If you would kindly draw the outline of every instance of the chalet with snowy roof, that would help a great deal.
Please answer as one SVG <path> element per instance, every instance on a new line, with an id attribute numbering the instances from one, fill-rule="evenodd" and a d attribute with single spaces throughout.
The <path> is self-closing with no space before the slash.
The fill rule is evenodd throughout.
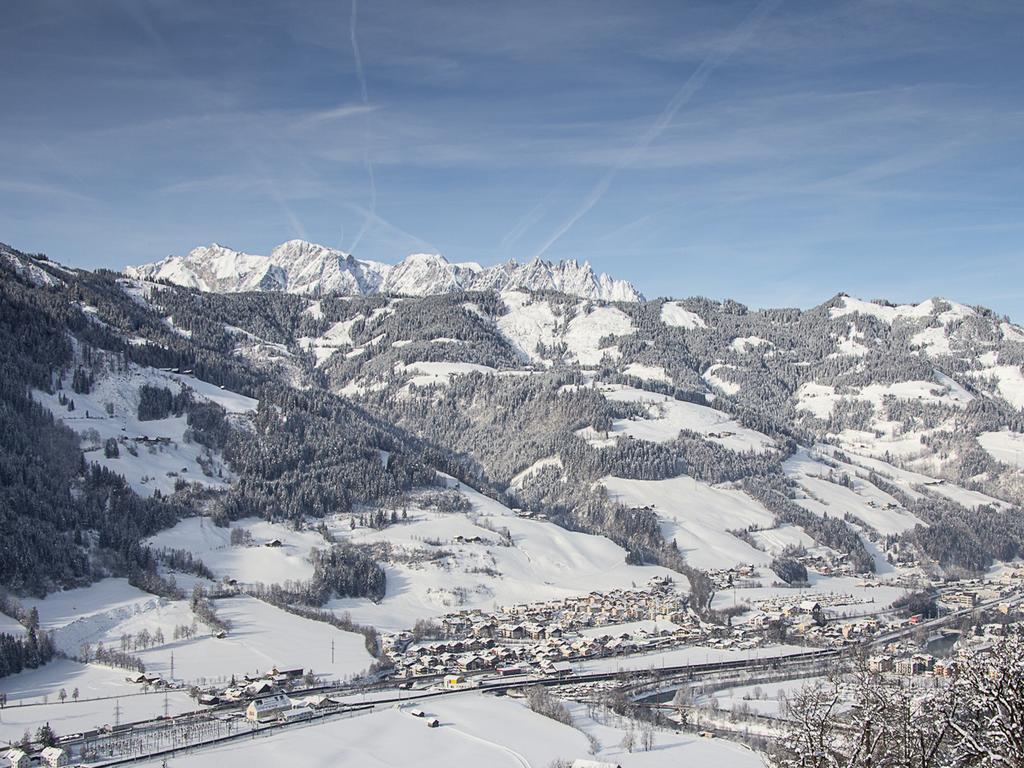
<path id="1" fill-rule="evenodd" d="M 261 680 L 250 684 L 245 689 L 246 694 L 250 696 L 263 696 L 274 692 L 275 686 L 273 682 L 266 680 Z"/>
<path id="2" fill-rule="evenodd" d="M 570 663 L 566 661 L 558 661 L 556 662 L 545 662 L 541 667 L 542 671 L 547 675 L 556 676 L 566 675 L 571 673 L 572 667 Z"/>
<path id="3" fill-rule="evenodd" d="M 489 667 L 482 657 L 474 655 L 460 657 L 457 661 L 458 667 L 463 671 L 478 671 Z"/>

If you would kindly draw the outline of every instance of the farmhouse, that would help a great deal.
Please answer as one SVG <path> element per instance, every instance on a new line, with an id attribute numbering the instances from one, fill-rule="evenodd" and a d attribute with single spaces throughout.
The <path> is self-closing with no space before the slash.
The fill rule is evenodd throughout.
<path id="1" fill-rule="evenodd" d="M 287 710 L 291 709 L 291 700 L 285 695 L 279 693 L 253 700 L 246 709 L 246 719 L 253 722 L 265 722 L 277 719 L 278 715 Z"/>
<path id="2" fill-rule="evenodd" d="M 59 747 L 51 746 L 43 749 L 41 755 L 43 762 L 52 768 L 57 768 L 70 765 L 70 758 L 66 750 Z"/>

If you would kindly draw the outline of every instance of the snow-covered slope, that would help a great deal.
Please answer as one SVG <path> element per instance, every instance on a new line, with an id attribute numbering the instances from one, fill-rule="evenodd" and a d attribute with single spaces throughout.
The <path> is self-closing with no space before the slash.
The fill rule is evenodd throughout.
<path id="1" fill-rule="evenodd" d="M 69 382 L 62 382 L 52 394 L 41 390 L 33 390 L 34 399 L 53 413 L 55 417 L 81 436 L 84 455 L 89 462 L 99 464 L 124 477 L 135 492 L 143 496 L 152 496 L 156 490 L 166 494 L 173 493 L 179 481 L 199 484 L 217 490 L 227 489 L 234 477 L 218 451 L 213 451 L 185 436 L 188 431 L 187 417 L 183 415 L 151 420 L 138 419 L 139 389 L 145 385 L 166 388 L 175 394 L 187 387 L 196 399 L 217 403 L 233 418 L 254 411 L 258 404 L 256 400 L 210 384 L 190 375 L 175 373 L 132 364 L 127 370 L 98 372 L 90 392 L 73 392 Z M 119 445 L 116 455 L 108 456 L 102 447 L 111 438 Z M 72 411 L 64 402 L 75 405 Z"/>
<path id="2" fill-rule="evenodd" d="M 522 519 L 500 503 L 460 483 L 460 491 L 473 507 L 469 513 L 444 513 L 411 505 L 407 522 L 377 530 L 350 526 L 351 516 L 338 515 L 327 520 L 332 536 L 359 544 L 389 543 L 393 552 L 404 552 L 399 561 L 387 564 L 387 594 L 379 603 L 362 598 L 333 599 L 326 607 L 337 612 L 348 612 L 354 620 L 388 630 L 409 629 L 417 619 L 435 617 L 459 609 L 482 608 L 583 594 L 591 590 L 607 590 L 646 583 L 653 577 L 671 574 L 663 567 L 629 565 L 623 549 L 605 537 L 570 531 L 548 522 Z M 502 544 L 501 529 L 507 530 L 512 545 Z"/>
<path id="3" fill-rule="evenodd" d="M 344 252 L 301 240 L 292 240 L 276 247 L 269 256 L 247 254 L 216 244 L 196 248 L 184 256 L 170 256 L 158 262 L 125 269 L 127 276 L 142 280 L 165 280 L 178 285 L 211 292 L 278 291 L 316 296 L 331 294 L 354 295 L 390 294 L 422 296 L 461 290 L 552 290 L 587 299 L 634 302 L 643 298 L 630 283 L 595 272 L 588 262 L 580 264 L 574 260 L 553 263 L 536 259 L 524 265 L 513 261 L 485 268 L 474 262 L 453 264 L 439 254 L 414 253 L 395 265 L 359 260 Z"/>

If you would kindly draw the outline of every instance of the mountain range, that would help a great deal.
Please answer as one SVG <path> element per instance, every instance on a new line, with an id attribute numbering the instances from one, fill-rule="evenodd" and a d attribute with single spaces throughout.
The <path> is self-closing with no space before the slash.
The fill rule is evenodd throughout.
<path id="1" fill-rule="evenodd" d="M 590 264 L 569 260 L 555 263 L 537 259 L 522 265 L 513 260 L 487 268 L 474 262 L 452 263 L 439 254 L 412 253 L 397 264 L 360 260 L 344 252 L 301 240 L 292 240 L 275 247 L 269 256 L 248 254 L 217 244 L 197 247 L 184 256 L 170 256 L 158 262 L 126 268 L 125 273 L 130 277 L 148 280 L 164 280 L 180 286 L 221 293 L 253 291 L 284 292 L 318 297 L 328 295 L 391 295 L 422 296 L 458 291 L 502 290 L 555 291 L 586 299 L 633 302 L 642 301 L 643 297 L 629 282 L 594 272 Z"/>
<path id="2" fill-rule="evenodd" d="M 0 246 L 0 466 L 10 466 L 9 509 L 0 530 L 18 555 L 0 559 L 0 580 L 20 591 L 46 591 L 113 573 L 147 574 L 156 566 L 138 542 L 188 517 L 309 521 L 403 505 L 403 498 L 450 477 L 508 507 L 529 510 L 570 531 L 610 538 L 629 564 L 658 564 L 699 580 L 694 572 L 759 562 L 801 547 L 823 553 L 859 573 L 911 562 L 933 574 L 980 571 L 1024 552 L 1024 329 L 989 310 L 937 297 L 903 305 L 837 295 L 812 308 L 750 309 L 737 301 L 699 298 L 643 300 L 628 284 L 595 276 L 586 264 L 454 265 L 437 256 L 413 256 L 390 268 L 294 240 L 264 258 L 213 246 L 124 275 L 66 267 L 44 257 Z M 487 565 L 467 563 L 456 587 L 485 601 L 502 587 Z M 359 577 L 358 588 L 334 587 L 337 595 L 379 595 L 380 583 Z M 344 562 L 366 577 L 367 558 L 349 551 Z M 317 582 L 315 594 L 325 599 L 332 588 Z M 441 499 L 457 512 L 465 502 Z"/>

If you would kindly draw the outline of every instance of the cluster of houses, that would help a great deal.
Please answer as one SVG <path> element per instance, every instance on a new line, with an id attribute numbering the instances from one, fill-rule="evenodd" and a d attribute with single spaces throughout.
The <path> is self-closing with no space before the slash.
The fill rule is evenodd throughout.
<path id="1" fill-rule="evenodd" d="M 774 623 L 783 623 L 800 634 L 805 634 L 826 627 L 826 612 L 830 610 L 837 611 L 851 606 L 870 604 L 874 602 L 874 598 L 860 597 L 848 594 L 830 593 L 816 593 L 811 596 L 799 592 L 789 595 L 778 595 L 756 601 L 752 606 L 761 613 L 751 622 L 755 626 L 767 626 Z"/>
<path id="2" fill-rule="evenodd" d="M 6 760 L 6 764 L 12 768 L 27 768 L 40 765 L 58 768 L 71 765 L 70 756 L 66 750 L 57 746 L 49 746 L 44 748 L 37 754 L 30 754 L 23 749 L 15 747 L 8 750 L 2 755 Z"/>
<path id="3" fill-rule="evenodd" d="M 686 596 L 676 593 L 670 580 L 658 578 L 645 589 L 622 589 L 542 602 L 507 606 L 491 614 L 475 608 L 442 616 L 439 625 L 443 639 L 428 643 L 415 644 L 413 634 L 406 632 L 387 635 L 383 638 L 385 649 L 395 662 L 398 675 L 407 677 L 493 670 L 501 675 L 540 671 L 553 675 L 568 671 L 568 662 L 667 647 L 697 641 L 705 632 L 688 611 Z M 587 630 L 646 621 L 664 625 L 659 631 L 642 625 L 626 633 L 600 634 Z"/>
<path id="4" fill-rule="evenodd" d="M 164 688 L 177 688 L 181 687 L 180 683 L 176 683 L 165 679 L 162 676 L 151 673 L 137 673 L 126 676 L 125 680 L 130 683 L 137 684 L 144 687 L 157 689 Z"/>
<path id="5" fill-rule="evenodd" d="M 442 642 L 407 649 L 396 661 L 398 676 L 411 677 L 449 674 L 456 677 L 469 673 L 491 670 L 502 676 L 541 673 L 554 675 L 571 672 L 571 662 L 652 650 L 674 646 L 692 639 L 688 630 L 666 629 L 650 630 L 639 629 L 616 636 L 606 635 L 595 637 L 577 636 L 551 636 L 533 643 L 517 644 L 503 644 L 492 639 Z M 446 679 L 446 685 L 451 688 L 459 685 L 462 681 Z"/>
<path id="6" fill-rule="evenodd" d="M 988 602 L 1010 594 L 1014 591 L 1012 587 L 1003 587 L 983 581 L 975 580 L 958 584 L 956 588 L 945 590 L 941 595 L 941 602 L 952 609 L 971 608 L 982 602 Z"/>
<path id="7" fill-rule="evenodd" d="M 205 705 L 214 705 L 227 702 L 237 702 L 274 696 L 299 684 L 304 679 L 304 670 L 300 668 L 286 669 L 275 667 L 263 675 L 248 675 L 224 689 L 213 689 L 201 692 L 197 698 L 198 703 Z"/>
<path id="8" fill-rule="evenodd" d="M 752 588 L 761 586 L 758 569 L 753 565 L 738 565 L 734 567 L 708 570 L 706 573 L 716 590 Z"/>
<path id="9" fill-rule="evenodd" d="M 955 667 L 955 662 L 946 662 L 940 661 L 930 654 L 924 653 L 915 653 L 909 656 L 897 657 L 887 654 L 879 654 L 868 658 L 868 670 L 878 674 L 891 673 L 903 676 L 915 676 L 930 673 L 936 676 L 951 676 Z"/>
<path id="10" fill-rule="evenodd" d="M 794 558 L 809 570 L 825 576 L 863 576 L 866 574 L 859 574 L 853 564 L 849 562 L 849 556 L 845 553 L 832 550 L 814 550 L 798 556 Z"/>

